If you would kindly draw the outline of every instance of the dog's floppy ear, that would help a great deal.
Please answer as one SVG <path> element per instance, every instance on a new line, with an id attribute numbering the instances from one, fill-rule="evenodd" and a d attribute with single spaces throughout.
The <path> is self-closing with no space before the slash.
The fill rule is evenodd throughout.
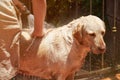
<path id="1" fill-rule="evenodd" d="M 73 30 L 73 35 L 75 39 L 76 37 L 76 41 L 77 40 L 81 43 L 82 42 L 83 32 L 84 25 L 78 24 L 77 27 L 76 26 Z"/>

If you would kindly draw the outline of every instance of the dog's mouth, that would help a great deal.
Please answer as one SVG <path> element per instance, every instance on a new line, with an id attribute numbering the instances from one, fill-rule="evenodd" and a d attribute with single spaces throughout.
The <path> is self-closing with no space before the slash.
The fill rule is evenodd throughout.
<path id="1" fill-rule="evenodd" d="M 91 51 L 95 54 L 101 54 L 105 53 L 106 49 L 105 48 L 103 49 L 95 47 L 97 48 L 94 47 L 91 47 Z"/>

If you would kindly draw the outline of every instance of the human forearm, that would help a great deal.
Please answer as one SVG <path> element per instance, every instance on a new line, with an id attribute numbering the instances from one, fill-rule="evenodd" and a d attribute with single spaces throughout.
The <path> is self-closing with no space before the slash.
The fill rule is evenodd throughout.
<path id="1" fill-rule="evenodd" d="M 46 11 L 46 0 L 32 0 L 33 8 L 33 13 L 35 18 L 34 25 L 34 29 L 33 36 L 42 36 L 43 34 L 43 24 L 45 19 Z"/>

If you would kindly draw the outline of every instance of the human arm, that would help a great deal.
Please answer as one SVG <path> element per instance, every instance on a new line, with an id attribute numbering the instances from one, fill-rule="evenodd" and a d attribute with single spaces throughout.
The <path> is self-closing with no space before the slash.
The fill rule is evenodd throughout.
<path id="1" fill-rule="evenodd" d="M 42 37 L 44 34 L 43 30 L 43 26 L 46 14 L 46 0 L 32 0 L 33 9 L 34 19 L 34 30 L 32 34 L 33 37 Z"/>

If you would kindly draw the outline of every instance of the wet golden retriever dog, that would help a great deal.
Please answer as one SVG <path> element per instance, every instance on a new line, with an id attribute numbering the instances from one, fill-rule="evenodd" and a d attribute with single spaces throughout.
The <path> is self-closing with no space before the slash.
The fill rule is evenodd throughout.
<path id="1" fill-rule="evenodd" d="M 43 38 L 41 39 L 39 38 L 31 39 L 30 35 L 25 31 L 22 32 L 21 50 L 20 61 L 20 71 L 23 73 L 30 75 L 39 77 L 44 79 L 51 80 L 74 80 L 74 78 L 75 72 L 79 70 L 83 64 L 84 62 L 85 56 L 86 58 L 87 53 L 91 51 L 96 54 L 103 53 L 105 52 L 106 47 L 103 37 L 105 33 L 105 25 L 103 21 L 99 18 L 95 16 L 91 15 L 87 15 L 89 16 L 84 16 L 72 21 L 73 22 L 68 23 L 68 24 L 61 27 L 52 29 L 46 32 Z M 28 46 L 30 46 L 29 49 L 28 50 Z M 31 47 L 30 45 L 32 43 Z"/>

